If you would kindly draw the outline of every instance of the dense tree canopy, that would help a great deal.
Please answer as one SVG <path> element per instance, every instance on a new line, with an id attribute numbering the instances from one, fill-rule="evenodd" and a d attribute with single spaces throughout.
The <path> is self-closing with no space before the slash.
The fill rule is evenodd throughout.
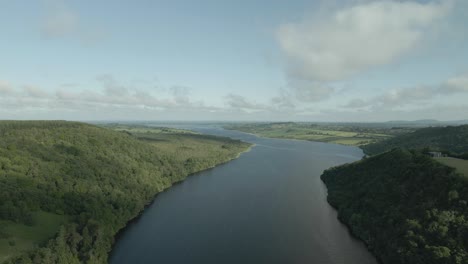
<path id="1" fill-rule="evenodd" d="M 468 125 L 464 125 L 460 126 L 436 127 L 421 128 L 414 132 L 400 135 L 386 140 L 371 144 L 366 145 L 361 147 L 366 154 L 372 155 L 388 151 L 397 147 L 411 149 L 420 149 L 418 150 L 426 149 L 444 152 L 452 156 L 468 159 L 468 139 Z"/>
<path id="2" fill-rule="evenodd" d="M 137 216 L 156 194 L 192 173 L 211 167 L 234 158 L 250 146 L 245 143 L 232 139 L 182 133 L 153 133 L 149 131 L 139 134 L 122 131 L 116 131 L 83 123 L 52 121 L 21 122 L 17 121 L 2 121 L 0 125 L 0 222 L 5 223 L 33 225 L 35 212 L 46 212 L 56 215 L 65 215 L 69 220 L 57 230 L 55 237 L 26 254 L 8 259 L 12 263 L 105 263 L 116 233 L 131 219 Z M 13 244 L 15 235 L 0 229 L 0 239 L 10 237 Z"/>
<path id="3" fill-rule="evenodd" d="M 322 177 L 328 188 L 328 201 L 337 209 L 340 220 L 347 224 L 355 235 L 366 243 L 371 251 L 385 264 L 425 264 L 429 263 L 448 264 L 468 264 L 468 179 L 456 173 L 454 169 L 445 166 L 417 151 L 410 151 L 399 149 L 395 149 L 386 153 L 362 160 L 358 162 L 333 168 L 325 171 Z"/>

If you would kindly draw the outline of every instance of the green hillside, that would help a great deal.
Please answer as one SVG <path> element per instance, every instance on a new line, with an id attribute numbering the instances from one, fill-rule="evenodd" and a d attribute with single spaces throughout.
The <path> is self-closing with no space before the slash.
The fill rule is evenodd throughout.
<path id="1" fill-rule="evenodd" d="M 131 219 L 137 216 L 152 200 L 156 194 L 192 173 L 208 168 L 237 157 L 239 153 L 248 149 L 249 144 L 229 139 L 174 131 L 165 133 L 158 131 L 152 133 L 151 129 L 134 134 L 127 131 L 114 131 L 109 129 L 81 123 L 52 121 L 1 121 L 0 126 L 0 262 L 5 261 L 12 263 L 105 263 L 116 233 Z"/>
<path id="2" fill-rule="evenodd" d="M 348 225 L 353 234 L 364 241 L 372 252 L 385 264 L 397 264 L 401 263 L 414 264 L 468 264 L 468 179 L 454 171 L 455 169 L 448 167 L 422 154 L 399 149 L 395 149 L 389 152 L 346 165 L 330 169 L 324 172 L 322 179 L 328 187 L 328 200 L 330 204 L 337 208 L 339 219 Z"/>
<path id="3" fill-rule="evenodd" d="M 427 148 L 433 150 L 446 152 L 456 156 L 461 154 L 468 153 L 468 125 L 464 125 L 462 126 L 432 127 L 419 129 L 414 132 L 400 135 L 386 140 L 371 144 L 366 145 L 361 147 L 367 154 L 372 155 L 384 152 L 392 149 L 398 147 L 410 149 L 422 149 Z"/>

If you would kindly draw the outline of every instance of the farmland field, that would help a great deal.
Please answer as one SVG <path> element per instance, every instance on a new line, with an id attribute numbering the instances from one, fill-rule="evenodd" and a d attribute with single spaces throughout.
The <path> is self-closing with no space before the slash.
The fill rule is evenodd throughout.
<path id="1" fill-rule="evenodd" d="M 409 128 L 402 128 L 396 129 L 388 127 L 377 127 L 341 124 L 321 124 L 284 122 L 286 123 L 256 123 L 234 124 L 223 126 L 227 129 L 240 131 L 255 134 L 263 137 L 292 139 L 314 141 L 355 146 L 360 146 L 381 141 L 392 137 L 399 134 L 408 132 Z"/>
<path id="2" fill-rule="evenodd" d="M 458 172 L 459 172 L 465 176 L 468 177 L 468 160 L 459 159 L 450 157 L 443 157 L 439 158 L 436 158 L 438 161 L 450 167 L 456 168 Z"/>

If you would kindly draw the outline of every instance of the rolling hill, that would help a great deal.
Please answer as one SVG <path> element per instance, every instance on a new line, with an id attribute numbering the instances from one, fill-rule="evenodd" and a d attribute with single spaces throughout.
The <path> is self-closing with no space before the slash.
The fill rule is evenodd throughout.
<path id="1" fill-rule="evenodd" d="M 47 121 L 1 121 L 0 126 L 0 262 L 15 263 L 105 263 L 117 232 L 124 227 L 128 221 L 135 217 L 151 202 L 155 195 L 174 183 L 182 180 L 190 174 L 216 165 L 237 157 L 239 153 L 249 148 L 249 144 L 227 138 L 199 135 L 168 130 L 151 132 L 151 129 L 138 133 L 118 131 L 77 122 Z"/>
<path id="2" fill-rule="evenodd" d="M 468 153 L 468 125 L 464 125 L 460 126 L 434 127 L 422 128 L 413 132 L 400 135 L 378 142 L 362 146 L 361 147 L 366 154 L 373 155 L 387 151 L 388 151 L 394 148 L 419 149 L 429 149 L 435 151 L 440 151 L 445 152 L 453 156 L 459 156 Z"/>

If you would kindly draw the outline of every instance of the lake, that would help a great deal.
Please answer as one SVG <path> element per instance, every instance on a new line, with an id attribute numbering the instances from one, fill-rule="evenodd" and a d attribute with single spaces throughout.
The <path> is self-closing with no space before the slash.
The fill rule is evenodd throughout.
<path id="1" fill-rule="evenodd" d="M 117 240 L 110 257 L 110 264 L 143 263 L 198 264 L 223 263 L 244 264 L 278 263 L 357 264 L 376 264 L 376 260 L 367 250 L 363 243 L 351 236 L 346 227 L 337 220 L 337 213 L 326 201 L 326 188 L 320 179 L 321 172 L 330 167 L 360 159 L 364 155 L 359 148 L 323 143 L 292 140 L 269 139 L 234 131 L 224 130 L 215 126 L 192 125 L 180 125 L 181 128 L 187 128 L 207 134 L 226 136 L 257 144 L 248 152 L 243 154 L 237 159 L 209 170 L 192 175 L 183 182 L 158 195 L 155 200 L 136 221 L 132 222 L 121 234 Z"/>

